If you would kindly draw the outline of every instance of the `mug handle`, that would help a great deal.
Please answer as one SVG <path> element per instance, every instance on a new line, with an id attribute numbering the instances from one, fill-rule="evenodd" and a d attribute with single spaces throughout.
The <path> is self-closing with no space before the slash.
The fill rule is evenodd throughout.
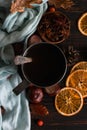
<path id="1" fill-rule="evenodd" d="M 18 95 L 25 89 L 29 86 L 29 82 L 27 80 L 23 80 L 22 82 L 17 85 L 19 86 L 16 86 L 13 90 L 13 92 L 17 95 Z"/>

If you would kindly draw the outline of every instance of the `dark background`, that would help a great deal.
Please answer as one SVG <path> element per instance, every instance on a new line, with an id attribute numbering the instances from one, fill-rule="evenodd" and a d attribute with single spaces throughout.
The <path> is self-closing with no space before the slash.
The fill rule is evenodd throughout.
<path id="1" fill-rule="evenodd" d="M 31 130 L 71 130 L 87 130 L 87 110 L 86 97 L 84 100 L 84 105 L 82 109 L 77 115 L 69 117 L 65 117 L 59 114 L 56 110 L 54 104 L 54 96 L 50 96 L 45 93 L 44 96 L 43 100 L 41 104 L 45 105 L 49 111 L 49 115 L 42 117 L 36 116 L 31 113 Z M 61 8 L 57 9 L 62 12 L 68 16 L 70 20 L 71 24 L 70 37 L 69 35 L 68 39 L 63 42 L 57 45 L 59 46 L 63 49 L 66 55 L 68 61 L 68 57 L 67 55 L 69 47 L 72 46 L 74 51 L 75 50 L 78 53 L 76 57 L 72 63 L 68 63 L 68 68 L 67 73 L 65 77 L 65 80 L 67 76 L 71 67 L 77 62 L 83 60 L 87 60 L 87 37 L 82 35 L 79 31 L 77 26 L 78 20 L 81 15 L 87 11 L 87 0 L 74 0 L 75 4 L 72 8 L 68 10 L 65 10 Z M 36 122 L 39 118 L 43 120 L 44 121 L 44 125 L 41 127 L 38 126 Z M 64 79 L 61 84 L 63 85 L 60 87 L 64 87 L 65 83 Z"/>

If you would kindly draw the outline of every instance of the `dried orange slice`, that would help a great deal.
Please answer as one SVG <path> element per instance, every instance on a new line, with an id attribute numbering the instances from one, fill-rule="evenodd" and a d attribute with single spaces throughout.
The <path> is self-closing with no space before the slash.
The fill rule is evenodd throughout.
<path id="1" fill-rule="evenodd" d="M 77 70 L 73 72 L 67 77 L 66 81 L 66 85 L 67 87 L 71 87 L 76 89 L 80 91 L 83 97 L 83 98 L 87 97 L 87 70 L 82 69 L 78 69 L 80 70 Z"/>
<path id="2" fill-rule="evenodd" d="M 85 13 L 79 18 L 78 23 L 78 28 L 81 33 L 86 36 L 87 36 L 87 12 Z"/>
<path id="3" fill-rule="evenodd" d="M 79 69 L 82 69 L 87 70 L 87 61 L 81 61 L 77 63 L 71 68 L 70 74 L 71 73 Z"/>
<path id="4" fill-rule="evenodd" d="M 62 89 L 61 89 L 57 95 L 56 94 L 55 101 L 55 106 L 58 112 L 62 115 L 67 116 L 71 116 L 76 115 L 79 111 L 80 113 L 81 108 L 82 110 L 83 102 L 83 98 L 81 93 L 77 90 L 73 88 L 66 87 Z"/>

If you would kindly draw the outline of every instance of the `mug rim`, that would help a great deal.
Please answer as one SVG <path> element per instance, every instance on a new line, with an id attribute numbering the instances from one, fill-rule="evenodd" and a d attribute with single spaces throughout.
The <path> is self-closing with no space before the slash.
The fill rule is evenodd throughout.
<path id="1" fill-rule="evenodd" d="M 55 85 L 61 82 L 65 75 L 67 70 L 67 60 L 65 55 L 61 48 L 59 47 L 55 44 L 53 44 L 45 42 L 39 42 L 41 43 L 36 43 L 32 44 L 27 48 L 25 50 L 23 54 L 23 56 L 26 56 L 26 54 L 30 48 L 31 48 L 36 45 L 43 44 L 48 44 L 52 46 L 54 46 L 58 49 L 59 49 L 65 60 L 65 67 L 64 72 L 59 80 L 53 84 L 48 86 L 40 86 L 34 83 L 28 79 L 24 72 L 23 67 L 24 64 L 21 65 L 22 72 L 25 79 L 26 80 L 30 83 L 31 83 L 35 86 L 43 88 L 50 87 Z"/>

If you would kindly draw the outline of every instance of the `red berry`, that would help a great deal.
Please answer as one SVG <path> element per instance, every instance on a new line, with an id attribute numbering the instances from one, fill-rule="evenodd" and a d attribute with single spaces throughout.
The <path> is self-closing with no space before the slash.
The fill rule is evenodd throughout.
<path id="1" fill-rule="evenodd" d="M 54 7 L 50 7 L 49 10 L 51 12 L 55 12 L 56 9 Z"/>
<path id="2" fill-rule="evenodd" d="M 43 120 L 38 120 L 37 123 L 38 126 L 43 126 L 44 124 Z"/>

